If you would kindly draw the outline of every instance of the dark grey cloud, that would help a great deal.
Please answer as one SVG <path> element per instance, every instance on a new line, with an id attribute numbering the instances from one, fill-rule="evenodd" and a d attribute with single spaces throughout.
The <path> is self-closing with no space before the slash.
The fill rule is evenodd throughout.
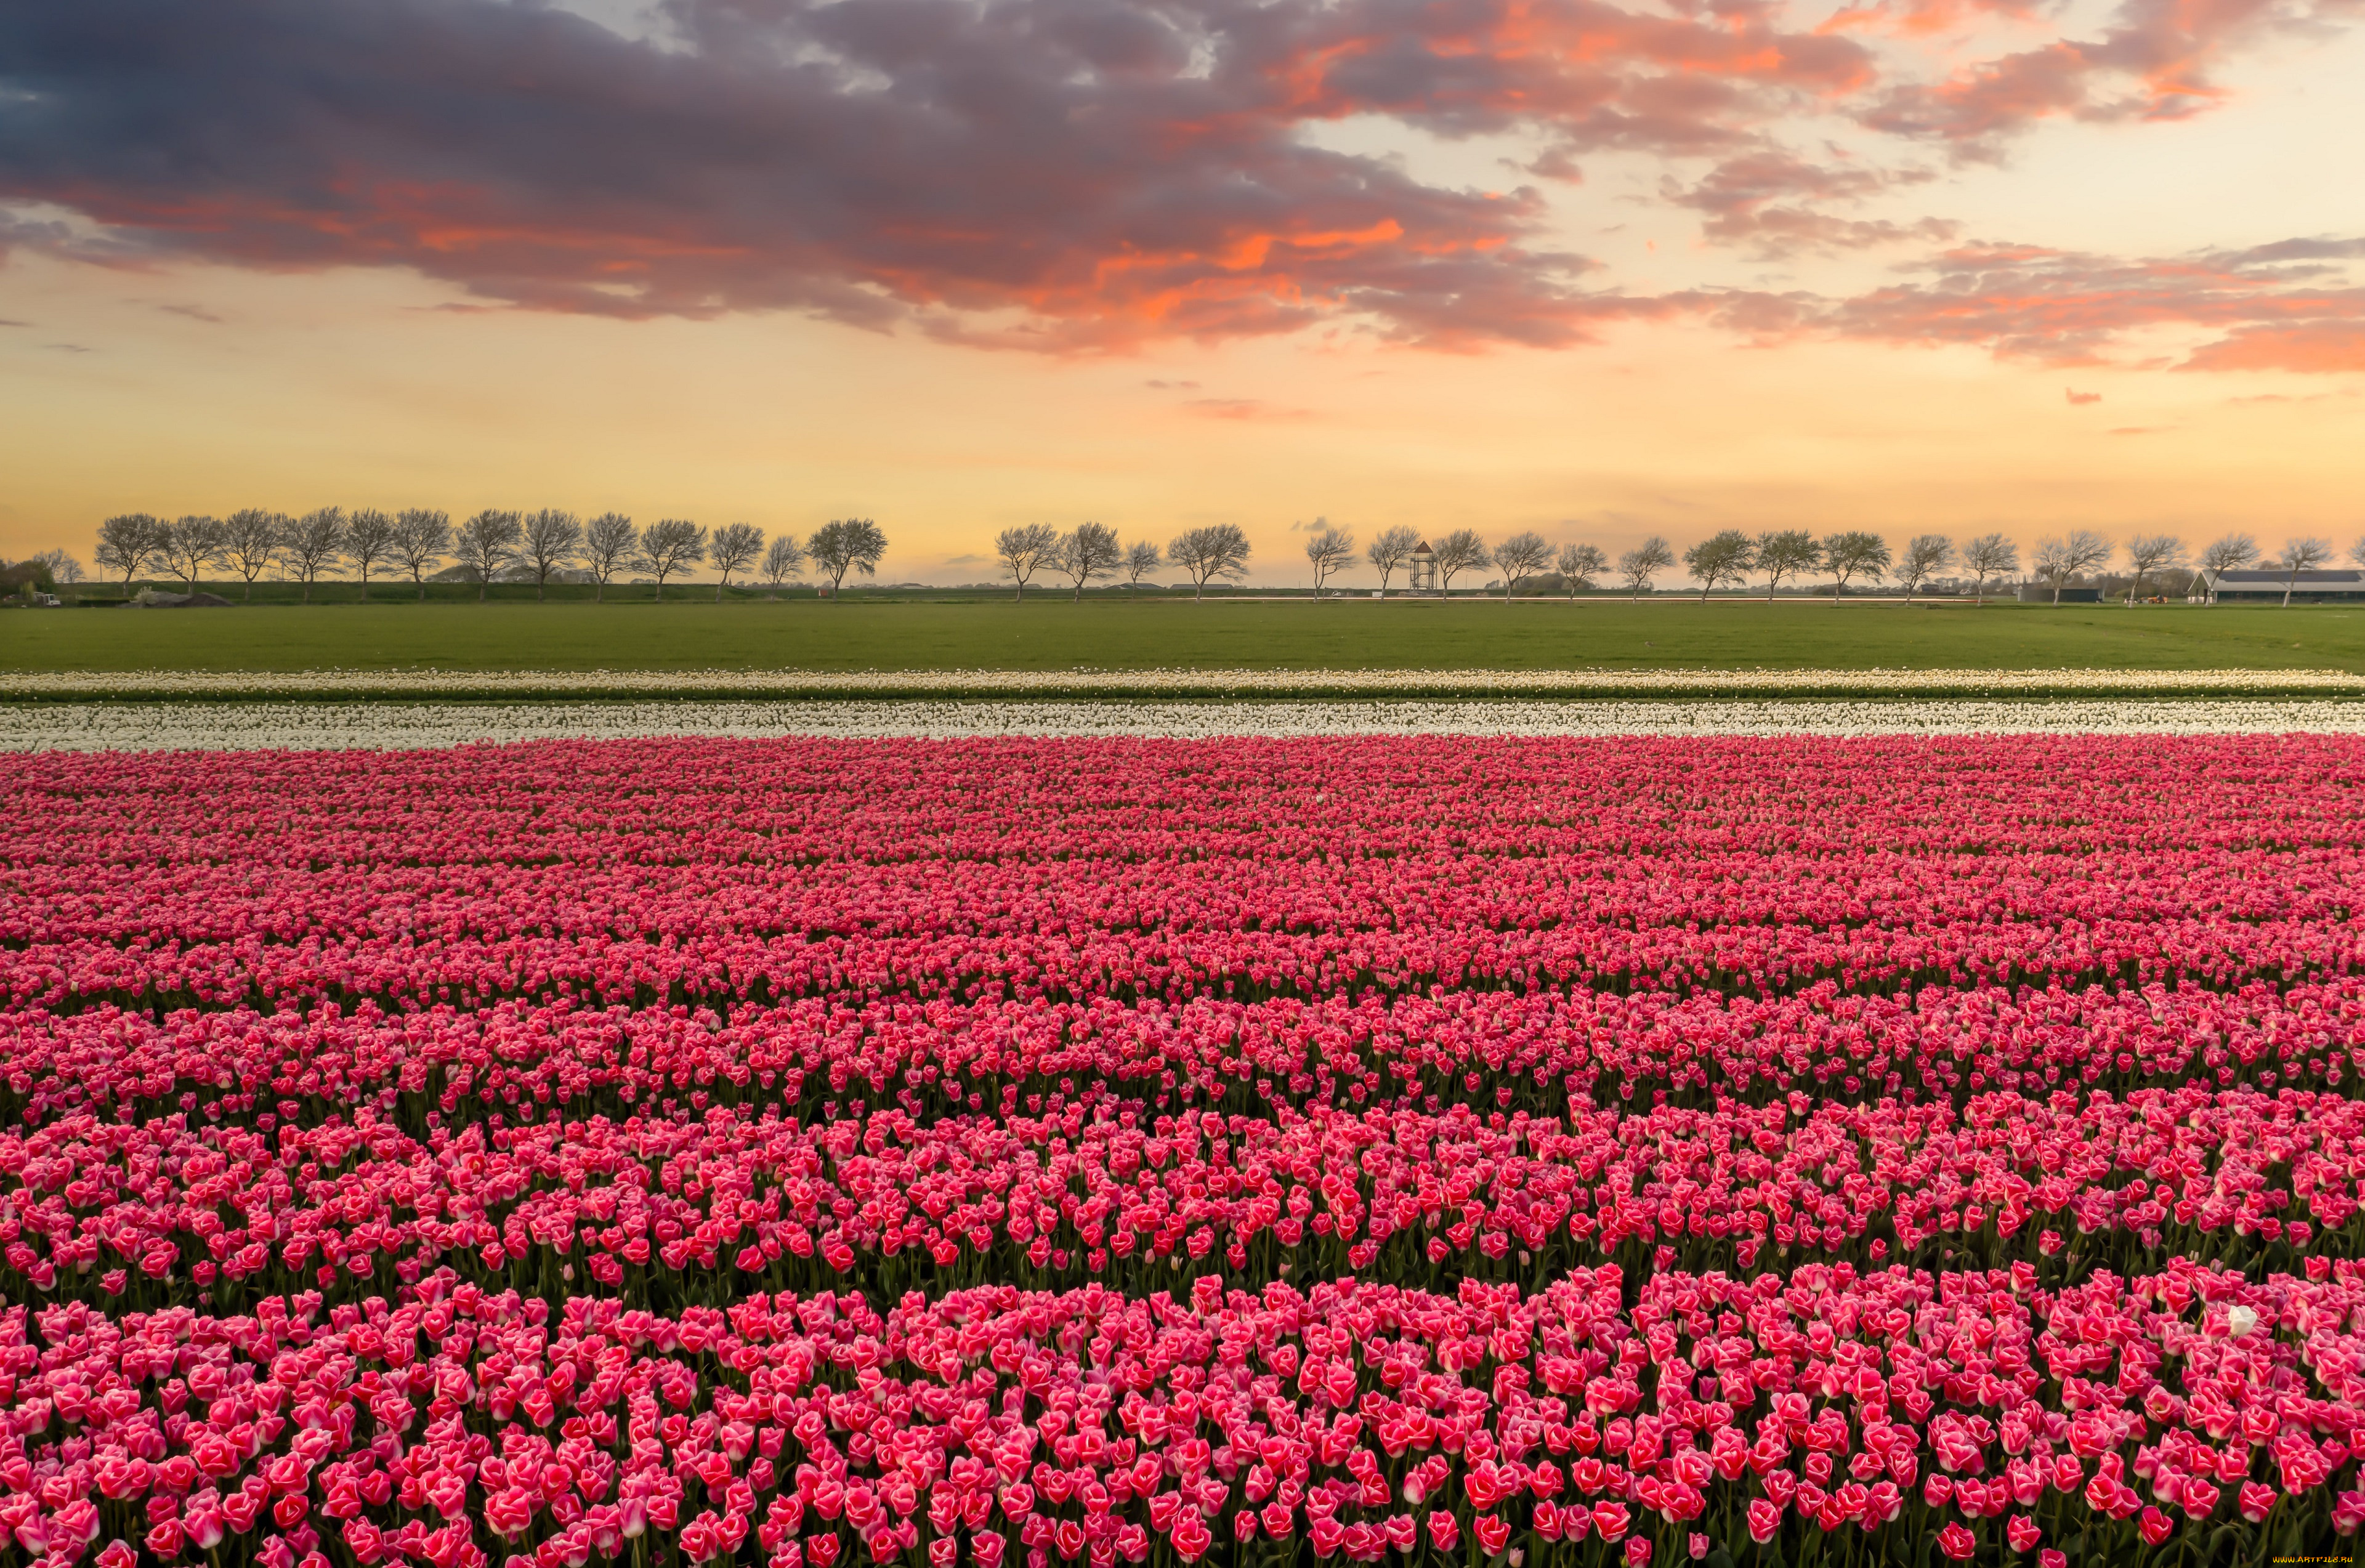
<path id="1" fill-rule="evenodd" d="M 1748 0 L 1687 20 L 1581 0 L 671 0 L 663 40 L 628 39 L 566 11 L 495 0 L 80 0 L 0 7 L 0 196 L 86 218 L 0 218 L 0 243 L 109 262 L 182 254 L 263 268 L 401 264 L 498 304 L 635 317 L 790 308 L 876 327 L 907 321 L 952 339 L 1052 347 L 1288 330 L 1343 314 L 1396 339 L 1442 344 L 1572 342 L 1630 307 L 1580 285 L 1587 263 L 1535 243 L 1543 210 L 1534 191 L 1480 192 L 1421 182 L 1387 161 L 1321 150 L 1299 134 L 1310 123 L 1381 112 L 1452 135 L 1533 125 L 1566 149 L 1730 146 L 1798 90 L 1839 90 L 1866 77 L 1869 55 L 1849 40 L 1784 33 Z"/>

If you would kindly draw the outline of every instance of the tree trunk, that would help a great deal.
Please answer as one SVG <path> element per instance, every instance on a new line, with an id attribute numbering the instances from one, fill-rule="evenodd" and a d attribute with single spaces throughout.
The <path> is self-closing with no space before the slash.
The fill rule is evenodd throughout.
<path id="1" fill-rule="evenodd" d="M 487 602 L 489 582 L 488 576 L 480 576 L 479 582 L 479 603 Z"/>
<path id="2" fill-rule="evenodd" d="M 538 575 L 537 579 L 537 602 L 543 602 L 544 599 L 545 577 Z"/>
<path id="3" fill-rule="evenodd" d="M 605 579 L 603 576 L 596 580 L 595 592 L 595 603 L 604 603 L 604 594 Z"/>
<path id="4" fill-rule="evenodd" d="M 246 578 L 243 602 L 252 603 L 252 578 Z"/>
<path id="5" fill-rule="evenodd" d="M 715 602 L 719 605 L 723 599 L 724 581 L 719 579 L 716 590 Z"/>

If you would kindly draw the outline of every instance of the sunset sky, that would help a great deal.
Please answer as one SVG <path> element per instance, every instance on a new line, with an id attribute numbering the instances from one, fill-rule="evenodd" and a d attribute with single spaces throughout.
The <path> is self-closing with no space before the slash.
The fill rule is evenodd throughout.
<path id="1" fill-rule="evenodd" d="M 559 507 L 793 529 L 867 514 L 891 536 L 882 580 L 989 578 L 991 536 L 1012 522 L 1104 521 L 1128 539 L 1232 521 L 1255 542 L 1257 581 L 1306 582 L 1302 524 L 1541 532 L 1618 550 L 1653 532 L 1685 544 L 1726 525 L 2040 536 L 2069 527 L 2358 541 L 2365 512 L 2365 0 L 1877 0 L 1863 5 L 1563 0 L 0 0 L 0 556 L 61 545 L 85 561 L 103 515 L 343 506 Z"/>

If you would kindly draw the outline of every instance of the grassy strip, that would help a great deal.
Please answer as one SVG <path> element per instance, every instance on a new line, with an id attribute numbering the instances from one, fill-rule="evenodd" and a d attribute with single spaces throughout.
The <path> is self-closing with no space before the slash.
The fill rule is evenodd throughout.
<path id="1" fill-rule="evenodd" d="M 974 670 L 864 671 L 355 671 L 270 672 L 89 671 L 0 673 L 0 699 L 22 702 L 373 702 L 924 700 L 1307 700 L 1429 699 L 1459 700 L 1799 699 L 1823 700 L 2292 697 L 2365 696 L 2365 678 L 2334 670 L 1820 670 L 1693 671 L 1339 670 L 1269 671 L 1222 669 L 1044 672 Z"/>
<path id="2" fill-rule="evenodd" d="M 2365 675 L 2365 607 L 2045 606 L 1675 599 L 1659 599 L 1249 601 L 1005 599 L 940 602 L 738 600 L 648 604 L 415 602 L 184 610 L 0 610 L 0 670 L 27 674 L 85 671 L 746 671 L 857 674 L 878 671 L 1536 671 L 1579 677 L 1592 671 L 1934 670 L 2340 670 Z M 1601 689 L 1581 678 L 1541 694 L 1589 694 Z"/>

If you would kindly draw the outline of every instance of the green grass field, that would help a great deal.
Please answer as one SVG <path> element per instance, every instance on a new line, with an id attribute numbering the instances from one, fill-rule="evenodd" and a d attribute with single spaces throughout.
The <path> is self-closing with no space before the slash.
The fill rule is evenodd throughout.
<path id="1" fill-rule="evenodd" d="M 1678 599 L 1648 600 L 1332 601 L 970 601 L 762 600 L 608 604 L 431 602 L 161 610 L 119 608 L 0 611 L 0 669 L 17 671 L 402 669 L 802 669 L 806 670 L 1263 668 L 1531 669 L 1648 668 L 2312 668 L 2365 672 L 2365 609 L 2329 607 L 2047 606 Z"/>

